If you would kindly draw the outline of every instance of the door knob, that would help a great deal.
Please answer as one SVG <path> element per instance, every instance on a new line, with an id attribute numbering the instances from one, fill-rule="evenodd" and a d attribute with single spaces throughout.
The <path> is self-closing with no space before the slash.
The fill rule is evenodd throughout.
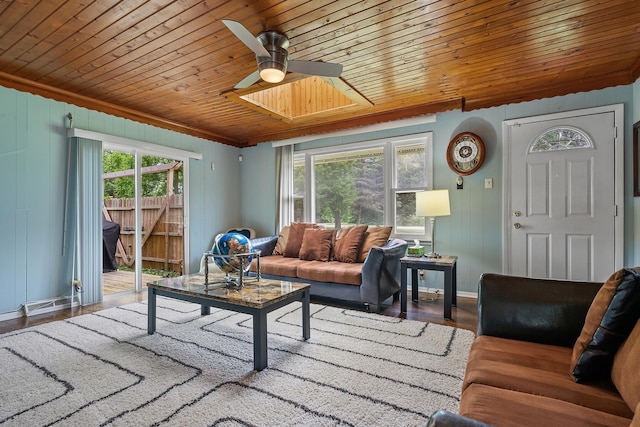
<path id="1" fill-rule="evenodd" d="M 519 229 L 521 228 L 521 224 L 519 223 L 514 223 L 513 225 L 514 229 Z"/>

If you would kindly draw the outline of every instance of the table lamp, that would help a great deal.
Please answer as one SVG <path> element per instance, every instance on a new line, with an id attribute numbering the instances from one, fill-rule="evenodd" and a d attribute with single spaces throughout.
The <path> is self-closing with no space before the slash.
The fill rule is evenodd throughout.
<path id="1" fill-rule="evenodd" d="M 416 193 L 416 216 L 430 217 L 431 227 L 431 251 L 426 256 L 429 258 L 440 258 L 439 254 L 435 252 L 435 241 L 434 237 L 435 225 L 435 217 L 440 216 L 449 216 L 450 214 L 449 192 L 446 190 L 430 190 Z"/>

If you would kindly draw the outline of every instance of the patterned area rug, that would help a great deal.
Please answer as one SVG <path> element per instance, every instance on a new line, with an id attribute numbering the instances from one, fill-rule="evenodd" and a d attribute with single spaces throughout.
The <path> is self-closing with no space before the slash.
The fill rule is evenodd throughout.
<path id="1" fill-rule="evenodd" d="M 142 426 L 147 425 L 170 426 L 282 426 L 287 425 L 424 426 L 434 410 L 443 409 L 457 412 L 465 364 L 474 334 L 465 330 L 315 304 L 311 305 L 311 339 L 305 342 L 302 338 L 300 303 L 291 304 L 268 315 L 268 368 L 260 372 L 253 371 L 252 322 L 249 316 L 213 308 L 210 316 L 200 316 L 199 305 L 158 298 L 157 334 L 147 336 L 147 303 L 132 304 L 5 334 L 0 336 L 0 426 Z"/>

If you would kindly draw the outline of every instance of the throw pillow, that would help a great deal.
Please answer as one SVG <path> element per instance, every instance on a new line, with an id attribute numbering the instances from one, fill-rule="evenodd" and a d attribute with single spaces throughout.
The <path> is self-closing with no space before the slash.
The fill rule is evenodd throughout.
<path id="1" fill-rule="evenodd" d="M 329 260 L 334 231 L 333 230 L 311 229 L 307 228 L 304 232 L 303 239 L 299 253 L 299 258 L 303 260 L 314 260 L 328 262 Z"/>
<path id="2" fill-rule="evenodd" d="M 357 262 L 359 251 L 366 231 L 368 227 L 367 225 L 359 225 L 340 230 L 335 243 L 334 254 L 334 260 L 347 263 L 353 263 Z"/>
<path id="3" fill-rule="evenodd" d="M 392 226 L 385 226 L 381 227 L 370 227 L 368 228 L 362 245 L 360 251 L 357 262 L 364 262 L 368 254 L 371 247 L 378 246 L 382 246 L 386 244 L 389 239 L 391 233 L 393 228 Z"/>
<path id="4" fill-rule="evenodd" d="M 274 247 L 273 255 L 283 255 L 286 245 L 288 238 L 290 227 L 289 225 L 283 227 L 279 234 L 278 240 L 277 241 L 275 249 Z"/>
<path id="5" fill-rule="evenodd" d="M 571 364 L 571 373 L 577 382 L 592 380 L 610 376 L 613 359 L 618 349 L 630 333 L 640 316 L 640 270 L 627 268 L 618 271 L 611 276 L 597 293 L 588 311 L 582 331 L 575 344 L 573 350 Z"/>
<path id="6" fill-rule="evenodd" d="M 283 254 L 284 257 L 298 258 L 300 249 L 302 242 L 304 234 L 305 229 L 310 228 L 318 228 L 316 224 L 310 223 L 292 223 L 290 227 L 289 233 Z"/>

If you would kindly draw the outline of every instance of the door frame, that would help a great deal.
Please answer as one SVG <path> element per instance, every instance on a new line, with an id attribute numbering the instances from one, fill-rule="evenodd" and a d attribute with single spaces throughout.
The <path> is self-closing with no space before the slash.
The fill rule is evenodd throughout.
<path id="1" fill-rule="evenodd" d="M 503 121 L 502 129 L 503 151 L 503 191 L 502 195 L 503 205 L 502 223 L 503 235 L 502 274 L 510 274 L 511 235 L 513 231 L 510 227 L 512 206 L 510 197 L 511 191 L 511 160 L 512 150 L 511 129 L 515 126 L 529 123 L 611 112 L 614 112 L 614 202 L 615 206 L 614 229 L 614 258 L 615 270 L 623 268 L 624 246 L 624 104 L 615 104 L 605 106 L 582 109 L 506 120 Z"/>

